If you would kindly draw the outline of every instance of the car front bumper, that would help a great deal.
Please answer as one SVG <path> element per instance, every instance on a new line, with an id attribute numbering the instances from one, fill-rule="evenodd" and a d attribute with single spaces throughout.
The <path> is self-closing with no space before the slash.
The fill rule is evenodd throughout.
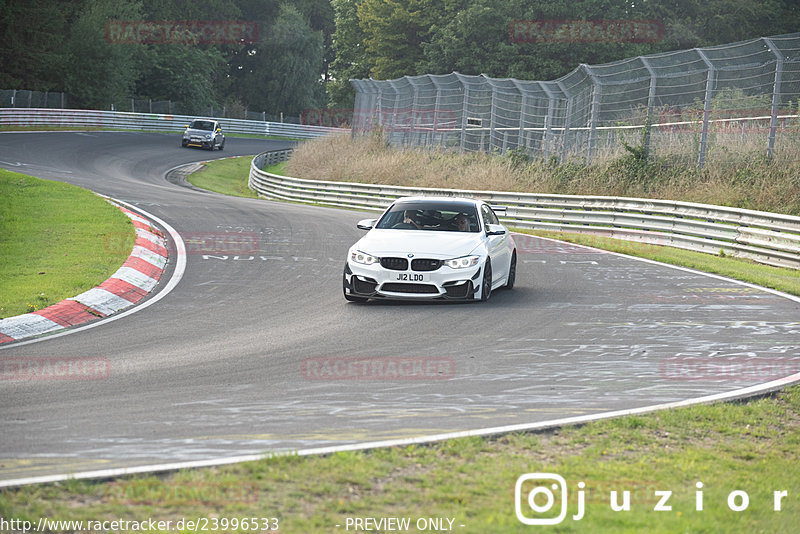
<path id="1" fill-rule="evenodd" d="M 207 139 L 197 136 L 191 136 L 189 137 L 184 137 L 183 141 L 186 146 L 190 146 L 206 148 L 212 147 L 214 143 L 214 139 Z"/>
<path id="2" fill-rule="evenodd" d="M 385 268 L 379 264 L 365 265 L 348 260 L 344 275 L 345 289 L 353 297 L 420 300 L 441 299 L 474 300 L 479 295 L 483 262 L 474 267 L 462 269 L 453 269 L 444 265 L 433 271 L 395 270 Z"/>

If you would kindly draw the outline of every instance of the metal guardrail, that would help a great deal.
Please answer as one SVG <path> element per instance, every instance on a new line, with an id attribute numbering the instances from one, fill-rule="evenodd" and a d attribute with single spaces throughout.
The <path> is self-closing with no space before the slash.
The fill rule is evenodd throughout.
<path id="1" fill-rule="evenodd" d="M 800 217 L 772 213 L 695 203 L 637 198 L 543 194 L 422 188 L 300 179 L 272 174 L 262 170 L 264 166 L 288 159 L 290 150 L 261 153 L 252 160 L 249 176 L 249 187 L 264 197 L 283 200 L 376 211 L 382 211 L 398 197 L 417 195 L 464 196 L 484 199 L 493 204 L 508 206 L 506 213 L 500 220 L 511 226 L 530 229 L 583 233 L 717 254 L 748 258 L 758 262 L 779 267 L 800 268 Z"/>
<path id="2" fill-rule="evenodd" d="M 91 110 L 51 109 L 36 108 L 0 108 L 0 126 L 53 126 L 66 127 L 115 129 L 145 131 L 168 131 L 181 132 L 189 122 L 198 117 L 182 115 L 154 114 Z M 219 121 L 225 133 L 302 138 L 313 138 L 338 133 L 350 133 L 348 129 L 236 119 L 220 118 Z"/>

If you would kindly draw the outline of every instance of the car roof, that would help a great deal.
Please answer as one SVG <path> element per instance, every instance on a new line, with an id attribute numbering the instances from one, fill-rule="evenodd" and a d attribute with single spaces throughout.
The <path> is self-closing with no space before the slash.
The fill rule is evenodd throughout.
<path id="1" fill-rule="evenodd" d="M 482 200 L 473 198 L 463 197 L 439 196 L 410 196 L 408 197 L 402 197 L 395 200 L 395 203 L 402 203 L 423 202 L 421 203 L 433 202 L 441 204 L 454 203 L 471 203 L 477 205 L 483 202 Z"/>

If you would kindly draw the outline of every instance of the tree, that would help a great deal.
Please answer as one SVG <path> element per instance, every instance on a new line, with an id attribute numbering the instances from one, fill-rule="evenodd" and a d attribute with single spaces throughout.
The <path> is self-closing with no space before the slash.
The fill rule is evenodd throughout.
<path id="1" fill-rule="evenodd" d="M 443 0 L 363 0 L 357 7 L 359 24 L 364 34 L 364 46 L 366 51 L 372 58 L 371 76 L 382 79 L 394 78 L 415 73 L 424 56 L 422 45 L 429 40 L 431 28 L 435 27 L 443 12 Z"/>
<path id="2" fill-rule="evenodd" d="M 297 115 L 306 107 L 319 107 L 324 105 L 324 84 L 321 76 L 323 60 L 323 32 L 313 30 L 304 16 L 292 5 L 282 4 L 273 24 L 265 31 L 257 44 L 247 47 L 245 51 L 237 56 L 231 74 L 236 83 L 232 86 L 235 93 L 247 107 L 266 111 L 273 114 L 283 113 Z"/>
<path id="3" fill-rule="evenodd" d="M 53 6 L 49 0 L 5 0 L 0 10 L 0 87 L 6 89 L 51 90 L 62 90 L 60 82 L 65 54 L 62 46 L 67 28 L 67 19 L 72 11 L 72 7 L 68 5 Z"/>
<path id="4" fill-rule="evenodd" d="M 64 59 L 61 84 L 61 88 L 70 94 L 71 106 L 93 109 L 109 109 L 111 105 L 129 97 L 138 74 L 136 58 L 141 51 L 134 45 L 122 45 L 108 41 L 105 34 L 105 28 L 107 21 L 115 19 L 135 19 L 141 17 L 139 4 L 133 0 L 94 0 L 84 2 L 70 26 L 70 31 L 63 45 Z"/>
<path id="5" fill-rule="evenodd" d="M 355 91 L 348 80 L 369 77 L 373 64 L 363 44 L 365 36 L 358 19 L 358 5 L 363 0 L 332 0 L 331 3 L 334 11 L 335 31 L 332 38 L 332 44 L 335 55 L 331 67 L 331 79 L 328 84 L 327 89 L 329 96 L 329 107 L 336 108 L 353 108 Z"/>

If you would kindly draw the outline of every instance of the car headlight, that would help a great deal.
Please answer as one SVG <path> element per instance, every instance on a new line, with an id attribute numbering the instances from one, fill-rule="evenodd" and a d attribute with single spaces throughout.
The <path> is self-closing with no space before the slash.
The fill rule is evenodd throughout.
<path id="1" fill-rule="evenodd" d="M 448 260 L 444 261 L 444 264 L 451 268 L 456 269 L 460 269 L 472 267 L 478 264 L 480 260 L 480 256 L 475 255 L 471 256 L 466 256 Z"/>
<path id="2" fill-rule="evenodd" d="M 206 134 L 206 136 L 205 136 L 207 140 L 213 139 L 212 138 L 212 134 Z"/>
<path id="3" fill-rule="evenodd" d="M 380 259 L 366 253 L 359 251 L 355 251 L 351 253 L 351 258 L 354 262 L 366 265 L 371 265 L 380 262 Z"/>

